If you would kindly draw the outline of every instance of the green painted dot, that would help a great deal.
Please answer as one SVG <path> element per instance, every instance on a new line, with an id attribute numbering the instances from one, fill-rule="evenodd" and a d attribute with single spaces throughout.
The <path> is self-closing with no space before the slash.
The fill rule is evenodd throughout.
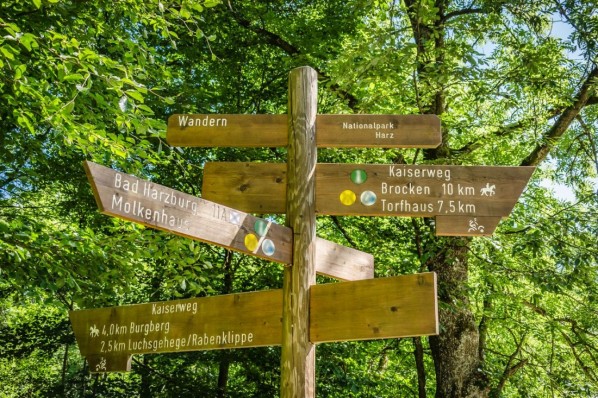
<path id="1" fill-rule="evenodd" d="M 359 169 L 352 171 L 350 177 L 351 181 L 356 184 L 360 184 L 364 183 L 367 179 L 367 174 L 364 170 Z"/>
<path id="2" fill-rule="evenodd" d="M 262 237 L 267 233 L 267 228 L 268 224 L 265 220 L 261 219 L 257 219 L 254 225 L 254 229 L 257 234 Z"/>

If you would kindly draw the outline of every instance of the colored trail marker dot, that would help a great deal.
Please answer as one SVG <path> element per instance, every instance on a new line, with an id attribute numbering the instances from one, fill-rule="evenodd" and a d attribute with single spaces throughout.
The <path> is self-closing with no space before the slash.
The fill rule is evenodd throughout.
<path id="1" fill-rule="evenodd" d="M 249 251 L 254 252 L 258 247 L 259 241 L 257 237 L 253 234 L 247 234 L 244 239 L 244 243 L 246 247 Z"/>
<path id="2" fill-rule="evenodd" d="M 356 184 L 360 184 L 364 183 L 367 179 L 367 174 L 364 170 L 358 169 L 357 170 L 353 170 L 350 175 L 350 178 L 352 182 Z"/>
<path id="3" fill-rule="evenodd" d="M 275 245 L 272 240 L 268 239 L 265 239 L 262 243 L 262 249 L 263 253 L 269 256 L 273 255 L 275 251 Z"/>
<path id="4" fill-rule="evenodd" d="M 350 190 L 344 190 L 340 195 L 340 200 L 343 205 L 349 206 L 353 204 L 356 200 L 356 196 L 354 192 Z"/>
<path id="5" fill-rule="evenodd" d="M 360 199 L 362 204 L 366 206 L 370 206 L 376 203 L 377 197 L 375 193 L 371 191 L 365 191 L 361 194 Z"/>
<path id="6" fill-rule="evenodd" d="M 235 211 L 231 211 L 229 217 L 230 224 L 231 223 L 235 225 L 239 225 L 241 224 L 240 215 Z"/>
<path id="7" fill-rule="evenodd" d="M 266 235 L 267 231 L 268 224 L 265 220 L 259 219 L 254 223 L 254 228 L 257 234 L 262 237 Z"/>

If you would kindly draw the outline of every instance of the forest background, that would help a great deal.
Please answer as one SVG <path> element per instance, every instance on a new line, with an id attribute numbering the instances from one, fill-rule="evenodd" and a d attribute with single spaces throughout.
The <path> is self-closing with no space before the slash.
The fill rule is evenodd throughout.
<path id="1" fill-rule="evenodd" d="M 200 197 L 203 165 L 208 161 L 286 161 L 285 148 L 173 148 L 165 143 L 166 120 L 172 113 L 287 113 L 287 75 L 293 67 L 309 65 L 319 72 L 319 113 L 438 114 L 442 121 L 443 143 L 438 149 L 320 149 L 318 162 L 539 166 L 518 204 L 490 238 L 435 238 L 431 219 L 380 217 L 318 217 L 318 236 L 374 254 L 376 277 L 436 271 L 439 279 L 440 335 L 435 337 L 324 344 L 317 346 L 317 396 L 322 397 L 598 397 L 597 155 L 598 125 L 598 6 L 594 0 L 413 0 L 394 1 L 306 0 L 293 1 L 143 0 L 3 0 L 0 9 L 0 397 L 50 396 L 93 397 L 271 397 L 279 395 L 280 353 L 279 347 L 134 356 L 132 373 L 91 376 L 76 346 L 67 310 L 278 288 L 283 284 L 281 266 L 99 214 L 81 163 L 87 159 Z M 555 196 L 554 187 L 567 190 L 567 197 Z"/>

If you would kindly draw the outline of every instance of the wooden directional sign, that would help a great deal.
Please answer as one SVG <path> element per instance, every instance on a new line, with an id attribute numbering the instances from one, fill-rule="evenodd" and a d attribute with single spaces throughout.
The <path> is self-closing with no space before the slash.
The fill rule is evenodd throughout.
<path id="1" fill-rule="evenodd" d="M 374 115 L 359 114 L 355 115 L 316 115 L 316 146 L 321 147 L 337 147 L 434 148 L 441 143 L 440 119 L 435 115 Z M 245 115 L 223 114 L 218 115 L 200 114 L 174 114 L 168 119 L 167 140 L 170 145 L 188 147 L 269 147 L 286 146 L 288 142 L 288 115 Z"/>
<path id="2" fill-rule="evenodd" d="M 339 341 L 364 340 L 384 338 L 435 335 L 439 333 L 436 281 L 436 273 L 422 273 L 413 275 L 329 284 L 313 285 L 310 290 L 310 340 L 317 343 Z"/>
<path id="3" fill-rule="evenodd" d="M 167 128 L 167 141 L 171 146 L 194 147 L 273 147 L 286 146 L 288 141 L 287 134 L 287 115 L 254 115 L 220 114 L 215 115 L 199 114 L 176 114 L 169 117 Z"/>
<path id="4" fill-rule="evenodd" d="M 345 215 L 437 217 L 437 235 L 490 235 L 502 217 L 508 216 L 532 174 L 535 167 L 479 166 L 385 165 L 319 164 L 316 168 L 316 210 L 317 214 Z M 204 197 L 251 212 L 275 213 L 284 211 L 285 205 L 286 169 L 284 164 L 208 163 L 204 170 Z M 267 197 L 261 196 L 264 192 L 270 193 Z"/>
<path id="5" fill-rule="evenodd" d="M 74 311 L 69 313 L 74 332 L 82 355 L 88 357 L 91 372 L 122 371 L 130 370 L 130 354 L 177 352 L 276 345 L 280 345 L 281 333 L 281 309 L 282 297 L 281 290 L 269 290 L 259 292 L 245 293 L 116 307 Z"/>
<path id="6" fill-rule="evenodd" d="M 101 212 L 107 214 L 194 239 L 214 244 L 273 261 L 286 264 L 291 263 L 291 229 L 226 206 L 206 200 L 90 162 L 84 164 Z M 316 249 L 319 254 L 316 267 L 318 273 L 344 280 L 353 280 L 373 278 L 373 255 L 317 238 Z"/>
<path id="7" fill-rule="evenodd" d="M 291 230 L 267 220 L 260 219 L 240 211 L 181 192 L 90 162 L 84 162 L 85 168 L 101 212 L 107 214 L 194 239 L 214 244 L 281 263 L 291 263 Z"/>
<path id="8" fill-rule="evenodd" d="M 434 148 L 439 146 L 441 142 L 441 130 L 440 119 L 435 115 L 367 115 L 363 114 L 349 115 L 335 114 L 333 115 L 318 115 L 316 119 L 316 133 L 317 146 L 322 147 L 375 147 L 398 148 Z"/>
<path id="9" fill-rule="evenodd" d="M 355 281 L 359 280 L 370 279 L 374 277 L 374 260 L 373 255 L 332 242 L 318 237 L 315 238 L 315 248 L 316 256 L 315 263 L 316 273 L 338 279 L 344 281 Z"/>
<path id="10" fill-rule="evenodd" d="M 281 345 L 282 290 L 264 291 L 106 308 L 72 311 L 69 315 L 81 353 L 88 359 L 91 372 L 130 371 L 131 354 L 159 353 Z M 420 274 L 360 281 L 317 285 L 311 286 L 310 311 L 310 339 L 311 343 L 389 338 L 438 334 L 438 317 L 436 293 L 436 275 L 432 273 Z"/>

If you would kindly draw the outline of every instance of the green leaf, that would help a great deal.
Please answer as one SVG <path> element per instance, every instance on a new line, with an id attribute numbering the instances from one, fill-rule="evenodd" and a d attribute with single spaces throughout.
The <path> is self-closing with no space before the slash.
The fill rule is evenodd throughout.
<path id="1" fill-rule="evenodd" d="M 145 105 L 141 104 L 143 105 L 138 105 L 138 108 L 142 111 L 147 115 L 153 115 L 154 113 L 152 109 L 146 105 Z"/>
<path id="2" fill-rule="evenodd" d="M 75 73 L 76 74 L 71 74 L 64 77 L 63 80 L 68 82 L 69 81 L 73 81 L 84 80 L 85 78 L 83 75 Z"/>
<path id="3" fill-rule="evenodd" d="M 34 6 L 38 9 L 40 9 L 42 5 L 42 1 L 40 0 L 33 0 Z"/>
<path id="4" fill-rule="evenodd" d="M 19 80 L 24 74 L 27 68 L 28 67 L 24 64 L 19 64 L 15 69 L 15 80 Z"/>
<path id="5" fill-rule="evenodd" d="M 221 0 L 206 0 L 204 4 L 205 7 L 208 8 L 214 7 L 220 4 L 221 4 Z"/>
<path id="6" fill-rule="evenodd" d="M 32 51 L 32 49 L 40 47 L 35 36 L 30 33 L 26 33 L 20 38 L 20 42 L 28 51 Z"/>
<path id="7" fill-rule="evenodd" d="M 8 45 L 3 45 L 5 46 L 0 47 L 0 51 L 6 58 L 10 60 L 14 60 L 15 58 L 13 52 L 10 50 L 13 50 L 14 51 L 12 47 Z"/>
<path id="8" fill-rule="evenodd" d="M 130 97 L 142 103 L 144 102 L 144 98 L 142 95 L 142 94 L 135 90 L 128 90 L 124 92 Z"/>
<path id="9" fill-rule="evenodd" d="M 34 134 L 35 130 L 33 125 L 27 115 L 23 114 L 22 113 L 19 117 L 18 115 L 17 121 L 20 125 L 26 128 L 30 133 Z"/>

